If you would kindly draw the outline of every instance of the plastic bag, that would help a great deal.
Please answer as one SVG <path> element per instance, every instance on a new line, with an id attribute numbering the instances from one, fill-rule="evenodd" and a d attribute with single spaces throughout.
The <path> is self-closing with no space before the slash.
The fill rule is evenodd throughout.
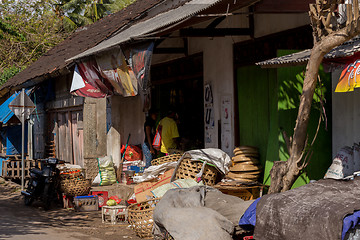
<path id="1" fill-rule="evenodd" d="M 141 160 L 143 159 L 142 152 L 141 148 L 137 146 L 133 145 L 128 145 L 130 146 L 127 146 L 124 158 L 127 161 L 136 161 Z M 121 150 L 122 155 L 125 149 L 125 146 L 123 145 L 121 149 Z"/>
<path id="2" fill-rule="evenodd" d="M 112 158 L 111 156 L 105 156 L 107 157 L 98 158 L 98 162 L 100 177 L 100 186 L 111 185 L 111 184 L 116 183 L 116 175 L 113 163 Z"/>

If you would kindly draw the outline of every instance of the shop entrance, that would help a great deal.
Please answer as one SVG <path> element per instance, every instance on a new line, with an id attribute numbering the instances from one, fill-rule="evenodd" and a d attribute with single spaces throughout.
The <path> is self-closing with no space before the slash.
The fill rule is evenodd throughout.
<path id="1" fill-rule="evenodd" d="M 158 110 L 160 114 L 159 119 L 165 116 L 169 109 L 175 109 L 179 116 L 178 127 L 181 140 L 181 147 L 185 150 L 204 148 L 204 124 L 203 91 L 202 54 L 176 60 L 159 65 L 154 66 L 151 71 L 152 75 L 151 77 L 153 86 L 152 93 L 152 107 Z"/>

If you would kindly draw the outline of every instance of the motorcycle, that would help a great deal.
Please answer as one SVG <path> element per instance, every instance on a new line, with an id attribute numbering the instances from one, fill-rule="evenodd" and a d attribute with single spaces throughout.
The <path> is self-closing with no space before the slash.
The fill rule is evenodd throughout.
<path id="1" fill-rule="evenodd" d="M 30 171 L 30 179 L 28 182 L 26 190 L 21 192 L 24 197 L 24 202 L 26 206 L 30 206 L 35 199 L 41 200 L 44 204 L 44 209 L 47 210 L 50 208 L 52 202 L 57 199 L 58 195 L 59 183 L 59 177 L 60 171 L 56 168 L 57 164 L 65 163 L 65 161 L 54 158 L 49 158 L 47 159 L 41 160 L 41 165 L 42 165 L 41 169 L 37 168 L 32 168 Z"/>

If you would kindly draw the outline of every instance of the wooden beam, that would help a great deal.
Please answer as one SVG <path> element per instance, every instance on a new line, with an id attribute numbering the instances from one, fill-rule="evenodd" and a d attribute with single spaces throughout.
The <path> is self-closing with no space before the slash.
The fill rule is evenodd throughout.
<path id="1" fill-rule="evenodd" d="M 251 29 L 249 28 L 225 28 L 205 29 L 193 28 L 189 28 L 187 29 L 181 29 L 180 32 L 180 36 L 183 37 L 216 37 L 233 36 L 237 36 L 250 35 L 251 33 Z"/>
<path id="2" fill-rule="evenodd" d="M 218 26 L 226 17 L 227 16 L 221 16 L 223 17 L 219 17 L 217 18 L 209 24 L 206 28 L 209 29 L 215 29 L 217 25 Z"/>
<path id="3" fill-rule="evenodd" d="M 309 10 L 309 4 L 311 3 L 315 3 L 315 0 L 291 0 L 293 1 L 285 0 L 262 0 L 262 1 L 255 5 L 255 12 L 258 13 L 307 13 Z"/>
<path id="4" fill-rule="evenodd" d="M 155 48 L 153 53 L 156 54 L 186 54 L 186 52 L 187 52 L 185 48 L 167 48 L 163 47 L 165 48 Z"/>

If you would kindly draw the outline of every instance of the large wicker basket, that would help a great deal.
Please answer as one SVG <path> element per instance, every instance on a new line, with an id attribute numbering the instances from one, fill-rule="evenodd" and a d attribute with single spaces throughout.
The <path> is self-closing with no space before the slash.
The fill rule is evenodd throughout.
<path id="1" fill-rule="evenodd" d="M 156 205 L 160 200 L 160 198 L 156 198 L 138 203 L 133 204 L 128 207 L 128 220 L 132 228 L 136 233 L 136 234 L 142 238 L 148 238 L 152 237 L 153 221 L 153 211 Z"/>
<path id="2" fill-rule="evenodd" d="M 196 180 L 196 175 L 200 172 L 203 165 L 203 161 L 193 161 L 189 158 L 184 158 L 179 164 L 175 174 L 175 179 L 192 179 Z M 213 186 L 217 183 L 218 175 L 218 171 L 215 167 L 208 164 L 206 164 L 202 177 L 202 179 L 205 185 Z"/>
<path id="3" fill-rule="evenodd" d="M 60 176 L 62 180 L 66 179 L 83 178 L 83 170 L 78 168 L 65 168 L 61 170 L 60 171 Z"/>
<path id="4" fill-rule="evenodd" d="M 89 179 L 83 179 L 77 178 L 79 179 L 65 179 L 61 180 L 61 189 L 66 195 L 71 196 L 77 196 L 88 195 L 89 191 L 90 193 L 91 184 L 91 180 Z"/>
<path id="5" fill-rule="evenodd" d="M 182 155 L 180 154 L 170 154 L 172 155 L 168 155 L 163 157 L 157 158 L 151 161 L 151 165 L 160 165 L 164 163 L 170 162 L 174 162 L 179 160 L 180 159 Z"/>

